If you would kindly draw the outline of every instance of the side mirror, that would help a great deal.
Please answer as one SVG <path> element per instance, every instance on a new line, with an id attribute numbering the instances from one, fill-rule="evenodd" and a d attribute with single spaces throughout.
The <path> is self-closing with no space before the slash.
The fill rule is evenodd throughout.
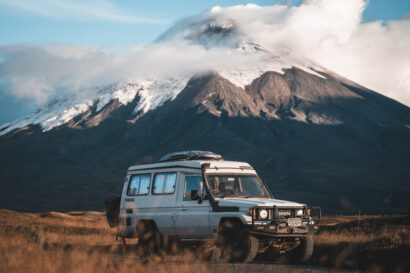
<path id="1" fill-rule="evenodd" d="M 191 190 L 191 200 L 198 200 L 199 199 L 198 190 Z"/>

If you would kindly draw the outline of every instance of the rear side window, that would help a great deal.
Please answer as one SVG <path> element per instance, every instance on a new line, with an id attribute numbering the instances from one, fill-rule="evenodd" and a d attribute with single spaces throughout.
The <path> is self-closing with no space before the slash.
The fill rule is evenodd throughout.
<path id="1" fill-rule="evenodd" d="M 153 193 L 156 194 L 171 194 L 175 192 L 176 178 L 176 173 L 161 173 L 155 175 L 153 187 Z"/>
<path id="2" fill-rule="evenodd" d="M 127 194 L 132 196 L 139 195 L 147 195 L 149 192 L 151 176 L 150 174 L 139 174 L 137 175 L 133 175 L 130 180 L 128 189 Z"/>

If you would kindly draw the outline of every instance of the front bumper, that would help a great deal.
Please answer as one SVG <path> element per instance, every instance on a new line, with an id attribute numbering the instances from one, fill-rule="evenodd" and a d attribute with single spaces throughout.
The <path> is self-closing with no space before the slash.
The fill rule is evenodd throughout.
<path id="1" fill-rule="evenodd" d="M 319 217 L 314 219 L 309 215 L 307 206 L 306 208 L 305 206 L 303 215 L 299 217 L 296 216 L 296 210 L 300 210 L 300 207 L 255 207 L 252 211 L 252 224 L 248 227 L 251 233 L 255 234 L 279 237 L 292 237 L 303 236 L 317 232 L 319 229 L 319 223 L 321 216 L 321 212 L 320 208 L 311 208 L 318 211 Z M 269 219 L 263 220 L 258 219 L 258 210 L 268 210 Z M 287 215 L 280 215 L 279 210 L 286 211 Z"/>

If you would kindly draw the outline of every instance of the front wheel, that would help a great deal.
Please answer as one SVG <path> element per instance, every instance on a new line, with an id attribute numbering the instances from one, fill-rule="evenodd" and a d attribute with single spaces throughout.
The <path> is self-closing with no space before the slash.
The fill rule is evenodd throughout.
<path id="1" fill-rule="evenodd" d="M 211 246 L 204 246 L 200 247 L 197 251 L 199 260 L 209 262 L 215 262 L 219 259 L 221 255 L 221 251 L 220 248 L 215 245 Z"/>
<path id="2" fill-rule="evenodd" d="M 292 250 L 291 253 L 292 254 L 291 258 L 294 263 L 305 263 L 309 261 L 310 260 L 313 253 L 314 244 L 313 239 L 311 234 L 309 234 L 302 238 L 301 237 L 299 246 Z"/>
<path id="3" fill-rule="evenodd" d="M 257 254 L 259 245 L 257 239 L 253 236 L 243 227 L 237 224 L 232 223 L 228 223 L 223 226 L 219 235 L 219 245 L 222 251 L 222 255 L 225 260 L 229 262 L 244 263 L 248 263 L 254 260 Z"/>

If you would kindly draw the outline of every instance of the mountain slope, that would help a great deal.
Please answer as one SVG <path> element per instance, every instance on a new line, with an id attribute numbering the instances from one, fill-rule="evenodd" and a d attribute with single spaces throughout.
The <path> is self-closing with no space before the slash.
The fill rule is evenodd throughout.
<path id="1" fill-rule="evenodd" d="M 138 95 L 125 106 L 117 99 L 113 99 L 101 109 L 93 106 L 67 123 L 44 132 L 39 125 L 30 125 L 23 129 L 18 129 L 0 137 L 0 207 L 24 210 L 69 210 L 102 209 L 103 200 L 110 194 L 120 192 L 126 169 L 130 164 L 153 162 L 166 153 L 180 150 L 195 149 L 210 150 L 224 155 L 226 159 L 247 161 L 252 164 L 277 197 L 321 206 L 328 213 L 355 213 L 357 209 L 367 212 L 388 212 L 404 210 L 410 206 L 407 196 L 410 191 L 410 130 L 405 125 L 409 123 L 410 109 L 392 100 L 345 80 L 323 72 L 318 76 L 293 67 L 282 74 L 275 72 L 266 72 L 242 89 L 216 73 L 212 73 L 191 78 L 175 99 L 166 101 L 156 108 L 143 114 L 136 114 L 135 110 L 143 98 Z"/>

